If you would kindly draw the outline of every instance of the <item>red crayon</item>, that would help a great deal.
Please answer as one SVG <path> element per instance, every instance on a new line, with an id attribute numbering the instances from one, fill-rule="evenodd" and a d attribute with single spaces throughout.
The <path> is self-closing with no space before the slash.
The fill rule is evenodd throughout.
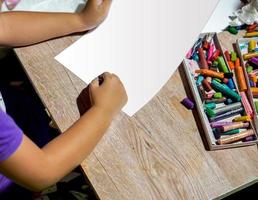
<path id="1" fill-rule="evenodd" d="M 220 55 L 220 51 L 218 50 L 216 50 L 213 54 L 211 60 L 213 61 L 217 59 Z"/>
<path id="2" fill-rule="evenodd" d="M 224 52 L 224 53 L 227 61 L 231 61 L 231 57 L 229 52 L 227 51 Z"/>
<path id="3" fill-rule="evenodd" d="M 199 48 L 198 50 L 200 62 L 201 67 L 200 65 L 201 70 L 202 69 L 209 69 L 208 64 L 205 57 L 203 50 L 203 48 Z"/>

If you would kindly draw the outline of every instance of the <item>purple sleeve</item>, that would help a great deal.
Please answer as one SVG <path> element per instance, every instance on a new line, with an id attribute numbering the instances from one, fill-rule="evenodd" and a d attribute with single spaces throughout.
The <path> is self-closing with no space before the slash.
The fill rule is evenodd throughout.
<path id="1" fill-rule="evenodd" d="M 13 154 L 18 148 L 22 141 L 23 133 L 15 123 L 12 119 L 11 117 L 6 114 L 0 109 L 0 162 L 5 160 Z"/>

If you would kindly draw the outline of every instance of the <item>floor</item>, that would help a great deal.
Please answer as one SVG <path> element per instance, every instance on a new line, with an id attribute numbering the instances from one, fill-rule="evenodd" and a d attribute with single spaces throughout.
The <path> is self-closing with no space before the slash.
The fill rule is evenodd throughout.
<path id="1" fill-rule="evenodd" d="M 0 60 L 0 90 L 3 96 L 7 108 L 7 112 L 11 115 L 19 126 L 26 134 L 29 137 L 40 147 L 44 146 L 48 142 L 59 134 L 58 130 L 50 127 L 49 124 L 51 120 L 45 111 L 44 107 L 25 74 L 22 67 L 13 52 L 11 51 L 5 56 L 3 56 L 0 50 Z M 24 194 L 28 197 L 24 199 L 29 200 L 29 199 L 42 200 L 96 200 L 97 198 L 94 191 L 91 186 L 86 177 L 81 173 L 81 169 L 79 167 L 55 185 L 46 190 L 41 193 L 32 193 L 15 185 L 15 193 L 20 197 Z M 31 112 L 27 112 L 29 108 Z"/>

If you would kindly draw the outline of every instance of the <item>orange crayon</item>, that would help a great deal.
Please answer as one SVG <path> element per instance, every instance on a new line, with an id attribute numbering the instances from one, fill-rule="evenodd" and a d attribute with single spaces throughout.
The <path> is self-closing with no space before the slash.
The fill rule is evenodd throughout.
<path id="1" fill-rule="evenodd" d="M 247 86 L 246 81 L 244 75 L 243 68 L 241 67 L 235 67 L 235 71 L 238 84 L 239 88 L 240 91 L 243 92 L 247 91 Z"/>
<path id="2" fill-rule="evenodd" d="M 199 73 L 205 76 L 209 76 L 215 78 L 223 79 L 224 77 L 224 73 L 220 72 L 212 71 L 214 70 L 205 69 L 201 69 L 199 70 L 195 70 L 195 73 Z"/>
<path id="3" fill-rule="evenodd" d="M 235 62 L 235 67 L 240 67 L 240 59 L 238 57 Z"/>
<path id="4" fill-rule="evenodd" d="M 234 62 L 230 61 L 228 61 L 229 68 L 232 70 L 236 67 L 235 66 Z"/>

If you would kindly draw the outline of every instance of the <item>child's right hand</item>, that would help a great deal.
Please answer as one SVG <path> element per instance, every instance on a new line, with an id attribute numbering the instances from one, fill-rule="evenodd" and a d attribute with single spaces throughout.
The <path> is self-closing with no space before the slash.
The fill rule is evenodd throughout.
<path id="1" fill-rule="evenodd" d="M 84 9 L 79 13 L 80 21 L 81 21 L 83 25 L 83 29 L 82 31 L 90 30 L 95 28 L 103 22 L 107 16 L 111 5 L 112 0 L 88 0 L 86 5 Z"/>
<path id="2" fill-rule="evenodd" d="M 112 116 L 113 118 L 119 112 L 126 103 L 128 99 L 125 89 L 122 83 L 118 77 L 115 75 L 107 72 L 103 74 L 100 76 L 104 78 L 103 84 L 99 85 L 99 79 L 97 78 L 92 81 L 90 85 L 90 94 L 92 106 L 98 108 L 103 111 L 107 114 Z"/>

